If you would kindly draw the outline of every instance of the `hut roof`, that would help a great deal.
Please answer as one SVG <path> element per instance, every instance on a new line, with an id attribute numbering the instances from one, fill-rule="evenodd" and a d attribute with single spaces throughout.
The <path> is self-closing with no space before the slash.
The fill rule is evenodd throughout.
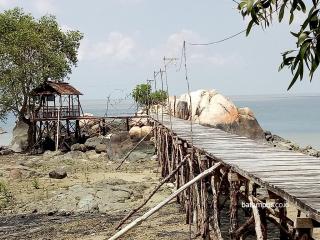
<path id="1" fill-rule="evenodd" d="M 46 81 L 45 83 L 36 88 L 32 90 L 31 94 L 34 95 L 50 95 L 54 94 L 65 95 L 81 95 L 83 94 L 68 83 L 64 82 Z"/>

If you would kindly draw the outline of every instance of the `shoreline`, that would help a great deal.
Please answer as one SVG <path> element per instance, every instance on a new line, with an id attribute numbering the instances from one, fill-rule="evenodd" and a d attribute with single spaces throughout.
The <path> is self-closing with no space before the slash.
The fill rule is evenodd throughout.
<path id="1" fill-rule="evenodd" d="M 267 142 L 268 145 L 279 148 L 297 152 L 307 155 L 320 158 L 320 148 L 316 147 L 312 144 L 307 144 L 309 145 L 304 146 L 290 139 L 285 138 L 277 134 L 273 134 L 272 132 L 268 130 L 264 130 L 265 138 Z M 11 139 L 6 141 L 9 144 L 3 144 L 1 140 L 0 139 L 0 155 L 4 155 L 4 153 L 1 153 L 3 150 L 11 148 L 10 147 L 10 145 Z M 12 133 L 6 132 L 2 133 L 4 134 L 0 134 L 1 137 L 6 136 L 6 139 L 11 138 L 12 138 Z"/>

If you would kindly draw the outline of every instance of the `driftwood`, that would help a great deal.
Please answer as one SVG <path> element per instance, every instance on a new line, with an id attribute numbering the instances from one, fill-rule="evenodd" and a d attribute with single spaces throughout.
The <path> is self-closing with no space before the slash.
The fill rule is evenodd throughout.
<path id="1" fill-rule="evenodd" d="M 149 136 L 152 131 L 153 133 L 154 128 L 152 128 L 150 132 L 143 137 L 134 147 L 130 150 L 122 160 L 116 169 L 117 171 L 120 168 L 125 161 L 138 146 L 148 137 L 146 136 Z"/>
<path id="2" fill-rule="evenodd" d="M 167 182 L 178 172 L 180 168 L 186 161 L 189 156 L 188 154 L 179 164 L 174 171 L 172 171 L 170 175 L 169 175 L 160 182 L 150 194 L 143 203 L 136 208 L 131 211 L 130 212 L 126 217 L 122 219 L 115 229 L 117 230 L 118 229 L 133 215 L 143 207 L 152 197 L 160 188 L 163 184 Z"/>
<path id="3" fill-rule="evenodd" d="M 132 222 L 124 228 L 108 239 L 111 240 L 115 240 L 122 236 L 123 235 L 136 226 L 140 224 L 152 215 L 158 211 L 164 206 L 170 202 L 170 201 L 176 197 L 182 192 L 191 186 L 195 183 L 211 174 L 215 171 L 215 169 L 219 167 L 222 164 L 220 163 L 215 164 L 215 165 L 204 171 L 190 181 L 185 184 L 167 198 L 160 203 L 158 205 L 151 209 L 142 216 L 138 218 Z"/>

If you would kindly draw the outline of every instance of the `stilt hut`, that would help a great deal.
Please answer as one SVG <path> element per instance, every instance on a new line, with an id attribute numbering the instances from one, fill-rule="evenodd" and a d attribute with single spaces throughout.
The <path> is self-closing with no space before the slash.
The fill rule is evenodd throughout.
<path id="1" fill-rule="evenodd" d="M 80 128 L 79 123 L 80 119 L 83 114 L 82 108 L 80 102 L 80 96 L 82 93 L 68 83 L 60 81 L 54 81 L 48 80 L 38 87 L 32 90 L 29 104 L 30 108 L 30 118 L 33 125 L 33 140 L 32 144 L 34 148 L 43 148 L 47 150 L 56 150 L 59 148 L 70 147 L 71 144 L 79 139 L 80 135 Z"/>

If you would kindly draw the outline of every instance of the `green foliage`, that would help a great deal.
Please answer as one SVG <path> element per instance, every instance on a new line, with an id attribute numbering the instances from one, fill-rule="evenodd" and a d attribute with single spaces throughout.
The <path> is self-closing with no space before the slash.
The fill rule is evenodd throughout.
<path id="1" fill-rule="evenodd" d="M 23 118 L 27 111 L 27 105 L 31 90 L 39 85 L 49 78 L 56 79 L 62 79 L 68 76 L 72 71 L 72 67 L 77 65 L 77 57 L 78 49 L 80 45 L 80 41 L 83 37 L 81 33 L 77 31 L 71 31 L 63 32 L 59 26 L 54 16 L 49 15 L 36 19 L 29 14 L 24 13 L 22 9 L 16 8 L 15 9 L 6 11 L 0 13 L 0 120 L 5 118 L 7 113 L 12 112 L 16 115 Z"/>
<path id="2" fill-rule="evenodd" d="M 151 87 L 149 84 L 139 84 L 134 88 L 132 92 L 132 96 L 136 103 L 140 106 L 146 106 L 150 105 L 150 101 Z"/>
<path id="3" fill-rule="evenodd" d="M 151 93 L 150 97 L 152 105 L 153 104 L 164 104 L 166 101 L 168 97 L 168 96 L 167 92 L 162 90 L 157 90 L 159 91 L 156 91 L 152 93 Z"/>
<path id="4" fill-rule="evenodd" d="M 40 189 L 39 179 L 38 178 L 34 178 L 32 181 L 32 186 L 36 189 Z"/>
<path id="5" fill-rule="evenodd" d="M 143 107 L 147 107 L 151 105 L 162 104 L 164 104 L 166 100 L 168 97 L 167 92 L 162 90 L 158 90 L 154 92 L 151 92 L 151 86 L 148 84 L 139 84 L 133 89 L 132 94 L 133 98 L 138 105 Z"/>
<path id="6" fill-rule="evenodd" d="M 13 197 L 8 188 L 6 183 L 2 181 L 0 181 L 0 209 L 5 208 L 12 202 L 13 198 Z"/>
<path id="7" fill-rule="evenodd" d="M 285 67 L 289 68 L 293 74 L 293 78 L 288 88 L 288 90 L 294 85 L 298 78 L 303 79 L 305 68 L 309 73 L 310 81 L 312 80 L 313 76 L 319 65 L 320 59 L 320 26 L 319 9 L 318 5 L 320 0 L 313 0 L 309 2 L 310 7 L 309 14 L 301 25 L 300 31 L 296 33 L 292 33 L 293 37 L 296 38 L 297 48 L 292 50 L 287 51 L 282 54 L 283 60 L 279 68 L 280 71 Z M 278 21 L 282 22 L 287 11 L 289 14 L 289 25 L 293 22 L 295 14 L 299 12 L 307 13 L 307 8 L 304 0 L 243 0 L 239 3 L 238 7 L 244 17 L 248 17 L 251 19 L 247 28 L 247 35 L 249 34 L 251 29 L 254 24 L 264 27 L 269 26 L 272 21 L 272 14 L 277 11 L 278 17 Z"/>

